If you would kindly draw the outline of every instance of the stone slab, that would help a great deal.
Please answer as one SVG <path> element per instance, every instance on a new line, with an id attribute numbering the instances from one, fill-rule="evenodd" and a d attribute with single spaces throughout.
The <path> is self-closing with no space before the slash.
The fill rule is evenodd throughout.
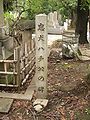
<path id="1" fill-rule="evenodd" d="M 83 61 L 90 61 L 90 57 L 86 56 L 81 56 L 80 60 L 81 59 Z"/>
<path id="2" fill-rule="evenodd" d="M 61 35 L 62 34 L 64 30 L 63 26 L 61 26 L 57 28 L 52 27 L 48 27 L 48 34 L 49 34 Z"/>
<path id="3" fill-rule="evenodd" d="M 31 83 L 27 89 L 25 93 L 25 94 L 12 93 L 8 93 L 4 92 L 5 93 L 1 92 L 0 93 L 0 98 L 11 99 L 25 100 L 29 100 L 29 102 L 32 98 L 35 92 L 36 88 L 34 81 L 34 78 L 33 78 Z"/>
<path id="4" fill-rule="evenodd" d="M 32 80 L 25 93 L 25 95 L 30 95 L 28 94 L 34 93 L 34 92 L 36 89 L 35 81 L 35 77 L 34 76 Z"/>
<path id="5" fill-rule="evenodd" d="M 87 56 L 90 57 L 90 49 L 86 48 L 79 48 L 81 52 L 81 53 L 83 56 Z"/>
<path id="6" fill-rule="evenodd" d="M 0 98 L 0 113 L 8 113 L 10 109 L 13 102 L 13 99 L 10 99 Z"/>
<path id="7" fill-rule="evenodd" d="M 43 14 L 38 14 L 40 15 L 36 15 L 36 28 L 35 26 L 36 30 L 36 36 L 35 40 L 36 44 L 36 69 L 35 80 L 37 95 L 38 98 L 46 98 L 47 96 L 47 36 L 48 38 L 47 34 L 48 36 L 47 31 L 47 15 Z"/>
<path id="8" fill-rule="evenodd" d="M 35 105 L 39 104 L 45 107 L 47 106 L 48 100 L 46 99 L 36 99 L 34 103 L 33 102 L 34 107 Z"/>
<path id="9" fill-rule="evenodd" d="M 33 96 L 34 92 L 34 90 L 33 90 L 29 92 L 29 94 L 24 95 L 26 94 L 22 94 L 14 93 L 16 94 L 10 93 L 4 93 L 0 92 L 0 98 L 15 99 L 22 100 L 31 100 Z"/>
<path id="10" fill-rule="evenodd" d="M 9 51 L 10 50 L 5 49 L 5 58 L 7 59 L 13 55 L 13 52 Z M 0 60 L 4 59 L 3 58 L 2 53 L 0 56 Z"/>

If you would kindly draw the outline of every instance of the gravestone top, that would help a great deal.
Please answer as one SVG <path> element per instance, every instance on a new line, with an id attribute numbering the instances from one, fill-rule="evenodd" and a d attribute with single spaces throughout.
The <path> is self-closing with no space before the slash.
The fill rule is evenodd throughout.
<path id="1" fill-rule="evenodd" d="M 33 20 L 20 20 L 17 24 L 16 26 L 18 30 L 24 31 L 25 30 L 31 30 L 35 28 L 35 21 Z"/>

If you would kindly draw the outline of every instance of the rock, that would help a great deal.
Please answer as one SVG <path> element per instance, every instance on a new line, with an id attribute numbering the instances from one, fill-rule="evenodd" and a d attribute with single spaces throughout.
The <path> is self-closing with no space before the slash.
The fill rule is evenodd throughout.
<path id="1" fill-rule="evenodd" d="M 33 104 L 34 108 L 37 112 L 41 112 L 47 105 L 48 104 L 48 100 L 46 99 L 36 99 L 34 103 Z"/>
<path id="2" fill-rule="evenodd" d="M 42 111 L 43 107 L 40 105 L 35 105 L 34 107 L 35 111 L 40 112 Z"/>

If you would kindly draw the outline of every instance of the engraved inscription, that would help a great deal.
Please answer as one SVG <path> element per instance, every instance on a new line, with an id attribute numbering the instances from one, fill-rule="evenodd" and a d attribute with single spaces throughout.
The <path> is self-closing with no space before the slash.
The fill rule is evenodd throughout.
<path id="1" fill-rule="evenodd" d="M 39 75 L 38 80 L 43 81 L 44 81 L 44 77 L 42 76 L 40 76 Z"/>
<path id="2" fill-rule="evenodd" d="M 45 30 L 44 25 L 45 24 L 40 23 L 38 26 L 38 30 L 43 31 Z"/>
<path id="3" fill-rule="evenodd" d="M 42 87 L 38 87 L 38 91 L 43 93 L 44 91 L 44 87 L 40 86 Z"/>

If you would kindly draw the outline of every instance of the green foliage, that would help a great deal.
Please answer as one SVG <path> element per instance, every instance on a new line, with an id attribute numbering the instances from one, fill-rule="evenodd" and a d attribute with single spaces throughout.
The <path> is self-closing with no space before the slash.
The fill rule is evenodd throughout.
<path id="1" fill-rule="evenodd" d="M 90 1 L 88 0 L 82 0 L 81 3 L 81 11 L 82 9 L 85 10 L 89 7 L 90 3 Z"/>
<path id="2" fill-rule="evenodd" d="M 47 14 L 52 11 L 53 13 L 53 11 L 57 11 L 62 14 L 63 18 L 67 18 L 69 15 L 69 17 L 71 16 L 71 12 L 76 9 L 77 4 L 77 0 L 4 0 L 4 2 L 5 12 L 6 10 L 9 11 L 16 10 L 20 12 L 21 11 L 23 11 L 22 17 L 28 18 L 31 19 L 35 19 L 35 15 L 41 13 L 45 13 Z M 90 0 L 82 0 L 82 6 L 81 8 L 85 9 L 85 6 L 90 5 Z"/>
<path id="3" fill-rule="evenodd" d="M 19 11 L 24 10 L 23 16 L 26 17 L 28 17 L 30 19 L 34 19 L 36 14 L 42 13 L 46 13 L 47 14 L 52 11 L 52 12 L 55 11 L 61 12 L 62 15 L 63 13 L 66 17 L 71 11 L 71 10 L 75 8 L 76 4 L 76 0 L 62 0 L 64 1 L 60 0 L 11 0 L 7 1 L 9 0 L 3 0 L 5 1 L 4 4 L 5 12 L 6 10 L 9 11 L 15 10 L 17 9 Z"/>

